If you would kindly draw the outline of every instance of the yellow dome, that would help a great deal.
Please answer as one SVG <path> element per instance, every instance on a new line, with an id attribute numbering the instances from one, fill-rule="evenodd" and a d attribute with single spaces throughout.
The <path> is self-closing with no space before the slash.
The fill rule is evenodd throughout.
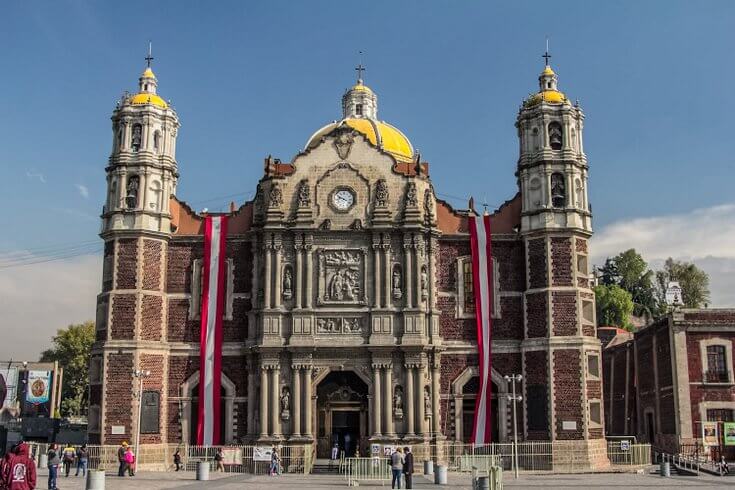
<path id="1" fill-rule="evenodd" d="M 561 104 L 569 101 L 568 100 L 564 93 L 556 90 L 547 90 L 531 95 L 525 102 L 525 106 L 531 106 L 536 105 L 542 102 L 550 103 L 555 104 Z"/>
<path id="2" fill-rule="evenodd" d="M 155 78 L 155 75 L 150 67 L 147 67 L 146 69 L 141 76 L 143 78 Z"/>
<path id="3" fill-rule="evenodd" d="M 546 65 L 542 73 L 542 75 L 555 75 L 555 73 L 552 68 L 548 65 Z"/>
<path id="4" fill-rule="evenodd" d="M 130 103 L 133 105 L 140 105 L 151 104 L 164 109 L 168 108 L 168 104 L 159 96 L 155 94 L 147 93 L 138 93 L 130 98 Z"/>
<path id="5" fill-rule="evenodd" d="M 365 118 L 348 118 L 341 121 L 329 124 L 315 133 L 308 141 L 306 146 L 307 150 L 318 145 L 322 137 L 329 133 L 341 125 L 345 124 L 366 136 L 367 139 L 374 145 L 391 154 L 396 160 L 404 162 L 412 162 L 414 158 L 413 148 L 407 137 L 399 130 L 390 124 Z M 355 86 L 365 88 L 370 89 L 364 86 Z"/>
<path id="6" fill-rule="evenodd" d="M 359 82 L 359 83 L 353 86 L 350 90 L 363 91 L 370 93 L 374 93 L 373 92 L 369 87 L 365 85 L 361 82 Z"/>

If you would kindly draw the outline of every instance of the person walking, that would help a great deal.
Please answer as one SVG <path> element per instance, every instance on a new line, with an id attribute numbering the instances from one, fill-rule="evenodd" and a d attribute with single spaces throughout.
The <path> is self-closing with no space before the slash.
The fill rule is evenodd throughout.
<path id="1" fill-rule="evenodd" d="M 123 477 L 125 476 L 126 464 L 125 456 L 128 446 L 127 442 L 123 441 L 120 447 L 118 448 L 117 455 L 119 463 L 118 476 Z"/>
<path id="2" fill-rule="evenodd" d="M 404 459 L 403 472 L 405 476 L 405 489 L 412 489 L 412 475 L 414 471 L 414 456 L 411 451 L 412 450 L 408 447 L 404 447 L 405 455 Z"/>
<path id="3" fill-rule="evenodd" d="M 271 459 L 270 476 L 276 476 L 280 475 L 280 457 L 275 446 L 272 450 Z"/>
<path id="4" fill-rule="evenodd" d="M 181 449 L 177 448 L 174 454 L 173 459 L 175 467 L 175 471 L 180 471 L 182 461 L 181 457 L 180 450 Z"/>
<path id="5" fill-rule="evenodd" d="M 334 463 L 339 459 L 339 447 L 337 442 L 335 442 L 331 450 L 331 454 L 329 466 L 330 470 L 332 468 Z"/>
<path id="6" fill-rule="evenodd" d="M 351 437 L 349 432 L 344 434 L 344 449 L 345 457 L 350 457 L 351 441 Z"/>
<path id="7" fill-rule="evenodd" d="M 70 470 L 74 462 L 76 452 L 74 448 L 71 444 L 67 444 L 67 446 L 63 449 L 62 454 L 63 470 L 64 468 L 65 477 L 69 477 Z"/>
<path id="8" fill-rule="evenodd" d="M 78 448 L 76 452 L 76 461 L 77 461 L 75 477 L 78 477 L 81 469 L 82 475 L 84 478 L 86 475 L 88 463 L 88 452 L 86 442 Z"/>
<path id="9" fill-rule="evenodd" d="M 129 477 L 135 476 L 135 467 L 136 459 L 132 447 L 128 446 L 125 455 L 125 461 L 128 472 Z"/>
<path id="10" fill-rule="evenodd" d="M 217 450 L 214 458 L 216 463 L 216 471 L 220 471 L 224 472 L 223 456 L 222 452 L 222 448 L 218 448 Z"/>
<path id="11" fill-rule="evenodd" d="M 22 441 L 9 452 L 11 456 L 7 461 L 0 476 L 0 487 L 6 490 L 34 490 L 36 487 L 36 466 L 34 461 L 29 455 L 29 446 Z"/>
<path id="12" fill-rule="evenodd" d="M 391 488 L 401 488 L 401 474 L 403 470 L 403 466 L 405 461 L 404 457 L 400 448 L 397 448 L 395 452 L 391 456 L 392 482 Z"/>
<path id="13" fill-rule="evenodd" d="M 58 469 L 61 462 L 58 452 L 59 450 L 57 444 L 52 443 L 47 453 L 48 482 L 48 490 L 57 490 L 57 483 Z"/>

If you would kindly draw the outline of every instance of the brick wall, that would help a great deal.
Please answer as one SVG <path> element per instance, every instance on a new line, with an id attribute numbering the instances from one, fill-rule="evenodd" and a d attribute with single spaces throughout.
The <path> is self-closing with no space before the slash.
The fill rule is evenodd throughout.
<path id="1" fill-rule="evenodd" d="M 526 282 L 525 271 L 525 251 L 523 241 L 493 241 L 492 246 L 492 253 L 494 258 L 498 261 L 500 290 L 504 292 L 507 291 L 524 291 Z"/>
<path id="2" fill-rule="evenodd" d="M 550 440 L 549 422 L 548 383 L 549 383 L 548 370 L 548 351 L 529 351 L 524 354 L 525 370 L 525 379 L 524 384 L 525 394 L 523 404 L 526 414 L 526 418 L 529 422 L 529 428 L 527 432 L 527 440 Z M 530 407 L 530 403 L 536 403 L 532 400 L 529 404 L 529 393 L 533 390 L 541 390 L 546 395 L 543 399 L 544 406 L 536 406 Z M 545 430 L 535 430 L 530 419 L 534 414 L 545 412 L 546 416 L 546 421 L 536 421 L 540 425 L 543 423 Z"/>
<path id="3" fill-rule="evenodd" d="M 580 402 L 582 398 L 582 385 L 580 375 L 581 352 L 576 349 L 555 349 L 553 353 L 555 416 L 556 416 L 556 431 L 557 439 L 562 440 L 582 439 L 584 435 L 583 430 L 583 412 Z M 576 421 L 577 430 L 562 430 L 564 421 Z"/>
<path id="4" fill-rule="evenodd" d="M 443 339 L 448 340 L 457 340 L 476 341 L 476 322 L 474 318 L 456 318 L 456 300 L 454 297 L 442 296 L 437 298 L 437 304 L 440 311 L 440 334 Z"/>
<path id="5" fill-rule="evenodd" d="M 568 292 L 552 291 L 552 311 L 553 331 L 554 335 L 561 336 L 572 336 L 577 335 L 577 301 L 575 292 Z"/>
<path id="6" fill-rule="evenodd" d="M 146 295 L 142 297 L 141 326 L 141 339 L 146 340 L 158 341 L 162 340 L 162 297 Z"/>
<path id="7" fill-rule="evenodd" d="M 191 241 L 179 242 L 172 240 L 169 244 L 168 253 L 166 283 L 166 290 L 170 293 L 191 293 L 191 282 L 192 264 L 194 260 L 203 258 L 203 241 L 189 242 Z"/>
<path id="8" fill-rule="evenodd" d="M 222 372 L 235 384 L 236 390 L 236 396 L 247 396 L 247 377 L 248 373 L 247 366 L 242 357 L 238 356 L 223 356 L 222 361 Z"/>
<path id="9" fill-rule="evenodd" d="M 189 304 L 189 299 L 170 298 L 168 301 L 168 317 L 167 334 L 169 342 L 199 342 L 201 329 L 199 320 L 188 320 Z"/>
<path id="10" fill-rule="evenodd" d="M 131 396 L 133 388 L 132 374 L 133 368 L 133 354 L 109 354 L 105 371 L 105 384 L 106 388 L 105 395 L 105 424 L 103 430 L 107 444 L 118 444 L 124 441 L 129 441 L 132 431 L 132 409 Z M 125 426 L 125 435 L 112 435 L 112 425 Z"/>
<path id="11" fill-rule="evenodd" d="M 116 294 L 112 296 L 112 317 L 110 331 L 112 340 L 120 340 L 124 339 L 129 340 L 134 338 L 135 323 L 136 297 L 134 294 Z"/>
<path id="12" fill-rule="evenodd" d="M 161 272 L 162 242 L 154 240 L 143 240 L 143 289 L 160 291 L 161 285 Z"/>
<path id="13" fill-rule="evenodd" d="M 160 395 L 159 420 L 159 434 L 141 434 L 141 442 L 147 444 L 162 443 L 162 433 L 165 425 L 164 414 L 164 408 L 166 404 L 165 392 L 163 392 L 164 380 L 163 380 L 165 361 L 165 356 L 152 354 L 140 354 L 140 369 L 150 371 L 150 376 L 143 379 L 143 391 L 157 391 Z"/>
<path id="14" fill-rule="evenodd" d="M 544 238 L 532 239 L 528 241 L 528 253 L 529 275 L 529 289 L 547 287 L 546 243 Z"/>
<path id="15" fill-rule="evenodd" d="M 496 340 L 504 340 L 509 339 L 522 340 L 524 331 L 523 324 L 523 312 L 522 299 L 519 295 L 512 297 L 501 297 L 501 318 L 493 320 L 492 329 L 492 338 Z"/>
<path id="16" fill-rule="evenodd" d="M 586 254 L 588 251 L 588 245 L 587 240 L 579 238 L 575 238 L 575 249 L 577 253 L 581 253 Z"/>
<path id="17" fill-rule="evenodd" d="M 114 240 L 110 240 L 105 242 L 104 249 L 104 253 L 103 268 L 105 265 L 110 268 L 110 269 L 114 268 L 114 256 L 115 244 Z M 106 277 L 106 281 L 104 279 L 102 288 L 103 292 L 111 291 L 113 284 L 113 272 L 111 269 L 106 276 L 103 270 L 103 277 Z"/>
<path id="18" fill-rule="evenodd" d="M 253 263 L 252 258 L 251 244 L 247 242 L 239 242 L 228 242 L 226 249 L 226 257 L 233 259 L 234 275 L 234 280 L 233 284 L 235 293 L 251 292 L 252 268 Z"/>
<path id="19" fill-rule="evenodd" d="M 230 342 L 245 341 L 247 337 L 248 325 L 247 313 L 251 310 L 251 303 L 250 299 L 238 298 L 233 300 L 233 313 L 232 320 L 227 320 L 223 321 L 223 340 L 226 342 Z"/>
<path id="20" fill-rule="evenodd" d="M 528 338 L 541 337 L 545 337 L 548 335 L 547 324 L 547 295 L 544 291 L 540 293 L 531 293 L 526 295 L 526 305 L 527 335 Z"/>
<path id="21" fill-rule="evenodd" d="M 551 237 L 552 285 L 557 286 L 573 286 L 573 272 L 571 238 Z"/>
<path id="22" fill-rule="evenodd" d="M 117 267 L 117 289 L 135 289 L 137 284 L 137 258 L 138 250 L 137 239 L 120 239 L 118 242 Z"/>

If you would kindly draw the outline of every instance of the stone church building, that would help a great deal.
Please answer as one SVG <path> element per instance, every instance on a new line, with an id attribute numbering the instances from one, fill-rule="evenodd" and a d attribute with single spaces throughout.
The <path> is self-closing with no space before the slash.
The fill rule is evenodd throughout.
<path id="1" fill-rule="evenodd" d="M 422 444 L 439 440 L 469 441 L 479 378 L 467 209 L 456 209 L 437 197 L 429 168 L 403 132 L 378 117 L 378 95 L 360 79 L 342 97 L 342 118 L 317 130 L 290 163 L 267 157 L 254 199 L 229 212 L 222 377 L 222 430 L 225 442 L 298 443 L 313 442 L 322 458 L 335 440 L 344 446 L 346 437 L 365 454 L 371 442 Z M 108 195 L 103 209 L 101 238 L 105 241 L 102 289 L 97 302 L 96 341 L 91 358 L 89 432 L 92 443 L 114 444 L 131 439 L 139 428 L 142 443 L 191 442 L 196 434 L 204 219 L 175 194 L 180 169 L 175 152 L 180 122 L 172 106 L 157 94 L 157 79 L 149 66 L 141 75 L 137 93 L 123 97 L 112 114 L 113 144 L 106 171 Z M 557 76 L 548 64 L 538 78 L 539 90 L 523 102 L 515 121 L 521 151 L 515 169 L 518 191 L 491 215 L 495 297 L 492 340 L 493 440 L 508 441 L 513 437 L 507 374 L 522 374 L 518 421 L 520 439 L 564 442 L 595 465 L 605 457 L 599 340 L 595 336 L 595 301 L 589 280 L 589 239 L 592 232 L 587 190 L 588 166 L 583 145 L 583 111 L 557 88 Z M 143 388 L 138 429 L 139 385 Z"/>

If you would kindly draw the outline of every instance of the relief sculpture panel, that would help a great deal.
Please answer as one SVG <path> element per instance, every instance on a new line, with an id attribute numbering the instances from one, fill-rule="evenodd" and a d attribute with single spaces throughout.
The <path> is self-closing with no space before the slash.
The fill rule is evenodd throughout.
<path id="1" fill-rule="evenodd" d="M 362 305 L 367 303 L 366 293 L 365 260 L 367 250 L 323 250 L 318 251 L 319 257 L 319 281 L 318 302 L 321 306 L 327 304 L 338 305 Z"/>
<path id="2" fill-rule="evenodd" d="M 360 318 L 319 318 L 317 321 L 317 334 L 359 334 L 363 333 L 362 322 Z"/>

